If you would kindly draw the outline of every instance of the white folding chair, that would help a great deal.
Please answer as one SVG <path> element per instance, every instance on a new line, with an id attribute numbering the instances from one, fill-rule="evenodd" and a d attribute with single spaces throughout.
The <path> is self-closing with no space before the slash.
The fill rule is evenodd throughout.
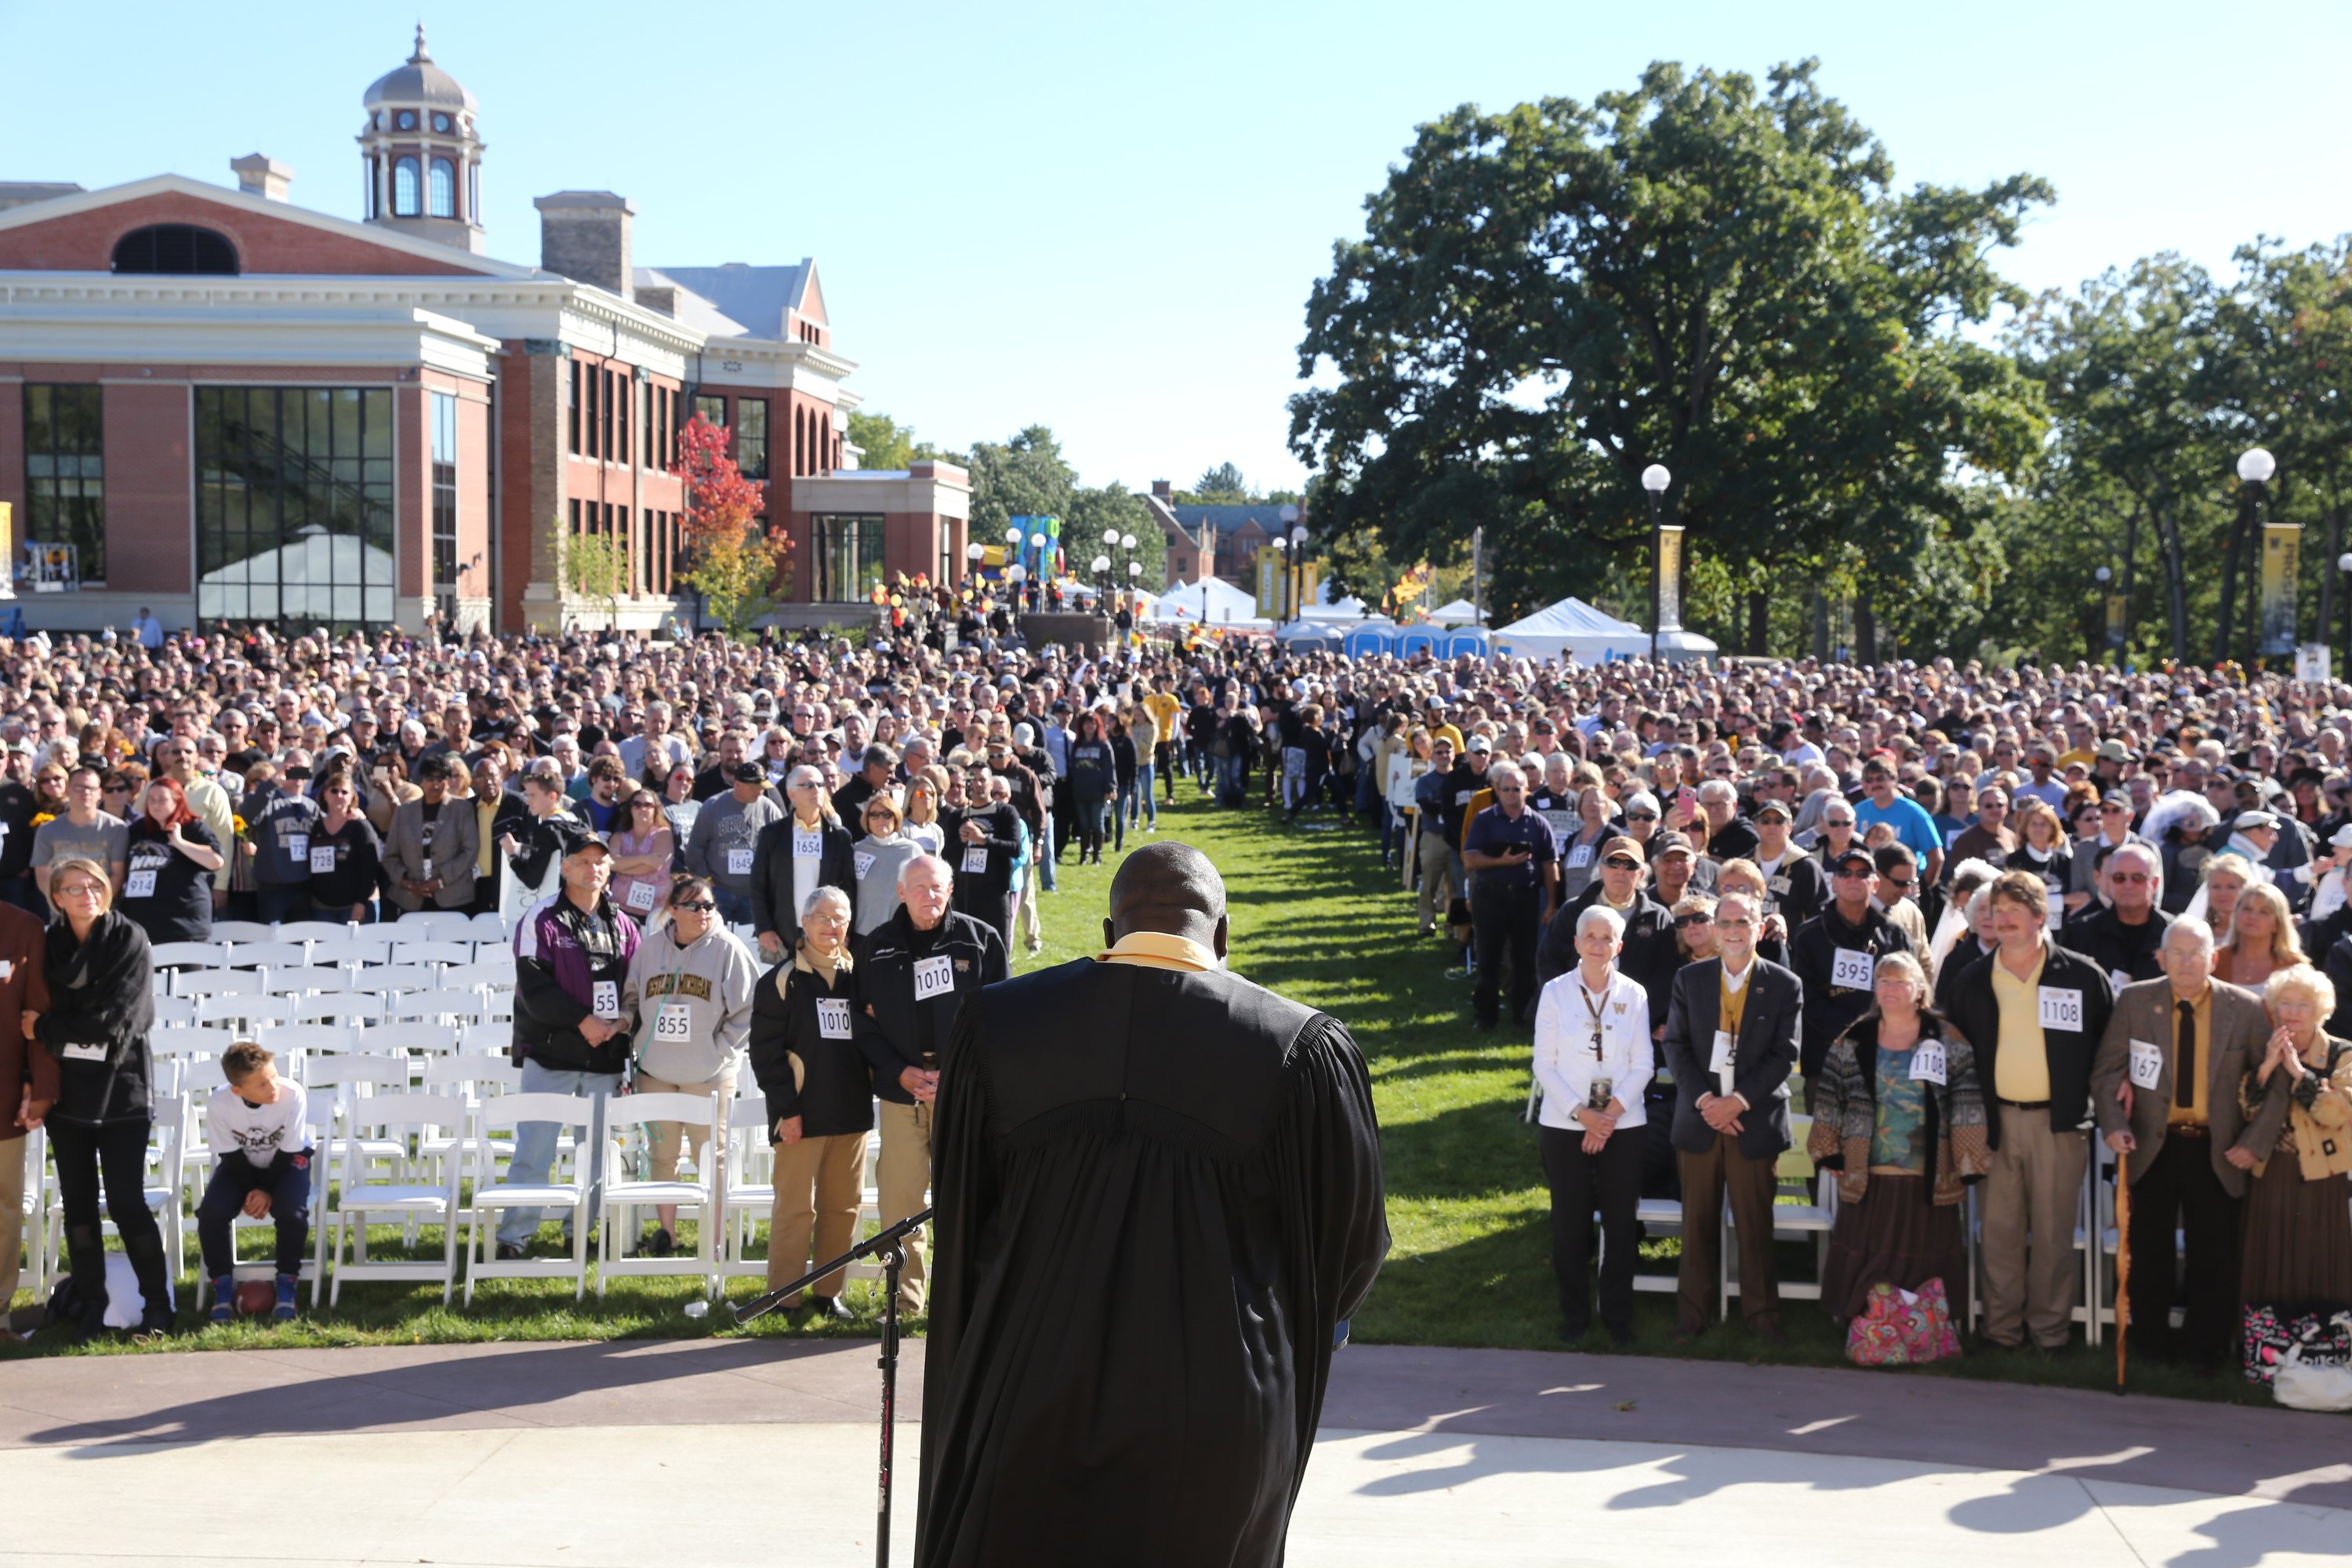
<path id="1" fill-rule="evenodd" d="M 581 1152 L 593 1148 L 601 1096 L 517 1092 L 485 1100 L 475 1110 L 472 1137 L 474 1174 L 468 1208 L 469 1239 L 466 1304 L 470 1305 L 475 1286 L 480 1280 L 496 1278 L 574 1278 L 576 1300 L 583 1297 L 589 1236 L 593 1160 Z M 568 1181 L 557 1175 L 563 1163 L 561 1148 L 545 1182 L 522 1185 L 506 1179 L 513 1153 L 499 1154 L 491 1142 L 499 1131 L 513 1135 L 520 1124 L 548 1121 L 589 1131 L 575 1143 Z M 572 1222 L 572 1247 L 570 1258 L 501 1260 L 496 1258 L 495 1226 L 505 1210 L 518 1206 L 569 1215 Z"/>
<path id="2" fill-rule="evenodd" d="M 184 1060 L 180 1075 L 179 1094 L 184 1097 L 199 1100 L 226 1084 L 225 1070 L 217 1057 L 190 1057 Z"/>
<path id="3" fill-rule="evenodd" d="M 234 969 L 306 969 L 310 963 L 309 943 L 300 942 L 274 941 L 266 942 L 240 943 L 231 944 L 228 966 Z"/>
<path id="4" fill-rule="evenodd" d="M 356 1030 L 338 1026 L 306 1024 L 270 1025 L 257 1030 L 256 1041 L 277 1055 L 297 1055 L 309 1062 L 321 1056 L 353 1053 L 360 1050 Z M 311 1081 L 306 1077 L 302 1079 L 307 1089 Z"/>
<path id="5" fill-rule="evenodd" d="M 194 998 L 159 995 L 153 998 L 154 1020 L 158 1026 L 195 1023 L 195 1006 Z"/>
<path id="6" fill-rule="evenodd" d="M 469 942 L 472 917 L 463 912 L 441 910 L 418 910 L 404 913 L 390 928 L 394 942 L 404 943 L 415 941 L 432 942 L 437 941 Z"/>
<path id="7" fill-rule="evenodd" d="M 358 971 L 357 987 L 389 996 L 399 993 L 436 990 L 440 984 L 437 971 L 434 967 L 394 963 Z"/>
<path id="8" fill-rule="evenodd" d="M 229 995 L 257 996 L 265 994 L 264 977 L 258 971 L 209 970 L 182 970 L 173 973 L 172 994 L 181 996 L 202 997 Z"/>
<path id="9" fill-rule="evenodd" d="M 323 940 L 336 940 L 347 938 L 354 929 L 351 921 L 280 921 L 274 929 L 274 940 L 283 942 L 307 942 Z"/>
<path id="10" fill-rule="evenodd" d="M 201 1025 L 234 1024 L 247 1033 L 264 1026 L 289 1022 L 294 999 L 261 994 L 230 994 L 202 996 L 196 999 L 196 1017 Z"/>
<path id="11" fill-rule="evenodd" d="M 298 1270 L 298 1279 L 310 1280 L 312 1310 L 317 1309 L 325 1258 L 323 1215 L 330 1173 L 324 1155 L 331 1148 L 338 1107 L 336 1100 L 331 1095 L 310 1097 L 306 1103 L 304 1123 L 313 1163 L 308 1201 L 311 1255 Z M 257 1279 L 274 1281 L 277 1273 L 275 1255 L 249 1262 L 234 1259 L 237 1237 L 249 1231 L 263 1230 L 275 1235 L 275 1217 L 256 1219 L 240 1213 L 231 1220 L 232 1278 L 239 1280 Z M 206 1308 L 212 1285 L 210 1269 L 200 1265 L 197 1270 L 196 1305 L 199 1311 Z M 206 1169 L 206 1181 L 216 1160 Z"/>
<path id="12" fill-rule="evenodd" d="M 467 1055 L 483 1054 L 509 1055 L 511 1051 L 513 1032 L 511 1022 L 476 1022 L 466 1026 L 460 1030 L 458 1049 Z"/>
<path id="13" fill-rule="evenodd" d="M 158 1097 L 152 1107 L 154 1155 L 142 1184 L 142 1198 L 161 1226 L 172 1278 L 175 1280 L 184 1265 L 184 1230 L 182 1201 L 188 1137 L 194 1121 L 188 1092 Z M 65 1258 L 63 1200 L 55 1182 L 43 1188 L 43 1211 L 39 1231 L 39 1246 L 45 1263 L 35 1270 L 44 1280 L 60 1272 Z M 101 1210 L 101 1234 L 120 1235 L 114 1217 Z M 207 1063 L 215 1073 L 218 1072 L 217 1063 Z M 210 1092 L 209 1086 L 194 1098 Z"/>
<path id="14" fill-rule="evenodd" d="M 472 915 L 469 923 L 469 938 L 478 944 L 504 946 L 508 944 L 511 935 L 501 914 L 496 911 L 485 911 Z"/>
<path id="15" fill-rule="evenodd" d="M 292 1025 L 333 1024 L 356 1028 L 377 1024 L 383 1017 L 382 999 L 366 993 L 326 993 L 294 998 L 289 1020 Z"/>
<path id="16" fill-rule="evenodd" d="M 482 1020 L 489 1012 L 483 993 L 470 990 L 435 990 L 397 993 L 386 999 L 385 1010 L 388 1021 L 428 1021 L 458 1026 Z"/>
<path id="17" fill-rule="evenodd" d="M 153 944 L 151 949 L 151 962 L 157 968 L 187 966 L 202 969 L 220 969 L 226 967 L 231 946 L 224 941 L 207 942 L 170 942 Z"/>
<path id="18" fill-rule="evenodd" d="M 313 965 L 376 965 L 387 963 L 391 943 L 388 938 L 363 931 L 360 934 L 316 941 L 311 944 L 311 962 Z"/>
<path id="19" fill-rule="evenodd" d="M 23 1273 L 30 1278 L 35 1301 L 47 1300 L 47 1255 L 44 1233 L 47 1188 L 47 1147 L 45 1128 L 35 1128 L 24 1139 L 20 1232 L 24 1256 Z"/>
<path id="20" fill-rule="evenodd" d="M 330 1306 L 339 1303 L 341 1286 L 347 1279 L 441 1281 L 446 1308 L 454 1289 L 462 1211 L 459 1200 L 459 1162 L 450 1161 L 440 1183 L 427 1183 L 401 1179 L 378 1183 L 368 1179 L 368 1148 L 394 1142 L 404 1151 L 395 1173 L 402 1176 L 418 1167 L 406 1152 L 430 1134 L 463 1136 L 468 1113 L 462 1100 L 412 1093 L 358 1098 L 346 1110 L 343 1137 L 338 1145 L 342 1169 L 327 1220 L 335 1231 Z M 371 1217 L 398 1219 L 410 1225 L 438 1222 L 443 1227 L 443 1256 L 438 1265 L 424 1260 L 371 1260 L 364 1257 L 365 1226 Z M 360 1255 L 345 1259 L 346 1240 L 356 1226 L 362 1238 Z"/>
<path id="21" fill-rule="evenodd" d="M 351 972 L 342 966 L 314 963 L 272 967 L 263 970 L 266 990 L 270 994 L 299 998 L 320 992 L 341 992 Z"/>
<path id="22" fill-rule="evenodd" d="M 762 1093 L 753 1090 L 739 1094 L 727 1109 L 724 1176 L 720 1192 L 721 1216 L 718 1224 L 722 1250 L 719 1269 L 722 1279 L 749 1276 L 765 1277 L 769 1268 L 765 1258 L 750 1256 L 756 1226 L 771 1218 L 774 1203 L 773 1152 L 766 1099 Z"/>
<path id="23" fill-rule="evenodd" d="M 390 1021 L 374 1025 L 360 1032 L 360 1049 L 373 1052 L 404 1051 L 419 1057 L 429 1058 L 452 1053 L 457 1047 L 458 1032 L 454 1026 L 427 1021 Z"/>
<path id="24" fill-rule="evenodd" d="M 717 1237 L 725 1115 L 718 1094 L 648 1093 L 608 1098 L 604 1104 L 604 1129 L 600 1140 L 604 1169 L 598 1201 L 599 1299 L 614 1275 L 702 1277 L 706 1295 L 716 1296 L 719 1287 Z M 648 1139 L 655 1122 L 677 1122 L 695 1174 L 689 1179 L 633 1179 L 623 1168 L 619 1130 L 635 1126 Z M 666 1258 L 635 1255 L 639 1210 L 660 1205 L 692 1209 L 698 1225 L 695 1252 Z M 623 1244 L 615 1248 L 614 1229 L 619 1226 Z"/>
<path id="25" fill-rule="evenodd" d="M 453 964 L 442 972 L 442 984 L 448 988 L 512 991 L 517 982 L 516 964 L 511 955 L 499 955 L 461 964 Z"/>
<path id="26" fill-rule="evenodd" d="M 428 1092 L 458 1094 L 472 1107 L 491 1096 L 519 1091 L 522 1068 L 509 1062 L 482 1057 L 448 1054 L 425 1058 L 422 1084 Z M 466 1141 L 461 1138 L 435 1137 L 422 1141 L 417 1150 L 420 1160 L 438 1160 L 462 1155 Z M 512 1154 L 512 1139 L 491 1139 L 494 1152 L 503 1156 Z"/>
<path id="27" fill-rule="evenodd" d="M 212 941 L 222 943 L 263 942 L 276 940 L 273 927 L 265 922 L 215 920 L 212 928 Z"/>
<path id="28" fill-rule="evenodd" d="M 472 942 L 462 940 L 412 940 L 395 925 L 392 940 L 390 962 L 395 964 L 422 965 L 451 965 L 470 963 L 475 957 Z"/>

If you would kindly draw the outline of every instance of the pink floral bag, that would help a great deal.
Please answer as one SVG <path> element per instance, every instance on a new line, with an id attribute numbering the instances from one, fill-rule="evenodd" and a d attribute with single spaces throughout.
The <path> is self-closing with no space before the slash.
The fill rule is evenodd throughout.
<path id="1" fill-rule="evenodd" d="M 1853 1364 L 1869 1366 L 1918 1364 L 1958 1356 L 1960 1349 L 1941 1279 L 1929 1279 L 1916 1291 L 1902 1290 L 1884 1281 L 1870 1288 L 1864 1310 L 1851 1321 L 1845 1354 Z"/>

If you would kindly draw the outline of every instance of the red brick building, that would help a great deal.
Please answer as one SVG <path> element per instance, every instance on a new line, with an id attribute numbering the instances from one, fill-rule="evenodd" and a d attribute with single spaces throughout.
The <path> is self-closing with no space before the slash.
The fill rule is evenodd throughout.
<path id="1" fill-rule="evenodd" d="M 584 611 L 560 588 L 563 541 L 594 531 L 625 542 L 630 578 L 624 625 L 692 613 L 681 579 L 675 432 L 697 411 L 729 426 L 746 473 L 768 480 L 768 518 L 796 543 L 782 621 L 861 620 L 868 591 L 889 570 L 939 570 L 962 554 L 970 493 L 961 470 L 940 464 L 900 474 L 858 472 L 845 437 L 855 363 L 837 353 L 814 266 L 639 268 L 631 256 L 632 205 L 611 193 L 570 191 L 541 197 L 539 265 L 492 258 L 479 216 L 483 149 L 474 97 L 432 60 L 420 31 L 413 56 L 367 89 L 359 137 L 364 194 L 358 221 L 294 205 L 289 169 L 257 154 L 235 161 L 238 190 L 166 174 L 104 190 L 0 182 L 0 501 L 9 505 L 20 604 L 31 624 L 76 628 L 126 624 L 142 605 L 173 627 L 226 619 L 417 625 L 432 608 L 459 626 L 551 627 Z M 28 544 L 53 566 L 28 574 Z"/>

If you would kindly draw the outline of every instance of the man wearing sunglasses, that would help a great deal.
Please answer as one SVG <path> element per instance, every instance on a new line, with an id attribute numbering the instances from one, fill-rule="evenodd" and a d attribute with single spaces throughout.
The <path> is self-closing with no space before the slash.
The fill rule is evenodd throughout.
<path id="1" fill-rule="evenodd" d="M 1890 953 L 1914 952 L 1907 935 L 1874 906 L 1876 864 L 1873 853 L 1854 846 L 1839 858 L 1832 868 L 1832 904 L 1795 932 L 1790 943 L 1789 964 L 1803 986 L 1803 1025 L 1801 1062 L 1809 1087 L 1817 1078 L 1832 1043 L 1874 1005 L 1876 962 Z"/>
<path id="2" fill-rule="evenodd" d="M 2112 852 L 2129 843 L 2155 848 L 2133 829 L 2133 811 L 2128 796 L 2118 789 L 2105 792 L 2097 805 L 2099 831 L 2092 840 L 2073 845 L 2069 909 L 2087 912 L 2107 896 L 2099 873 L 2103 863 Z M 2235 813 L 2234 804 L 2221 812 L 2224 826 Z M 2070 895 L 2084 895 L 2078 905 Z"/>
<path id="3" fill-rule="evenodd" d="M 2109 852 L 2098 880 L 2105 904 L 2095 903 L 2065 923 L 2061 933 L 2065 946 L 2096 962 L 2116 991 L 2133 982 L 2156 978 L 2161 972 L 2158 950 L 2173 917 L 2161 910 L 2161 861 L 2157 850 L 2137 839 Z"/>

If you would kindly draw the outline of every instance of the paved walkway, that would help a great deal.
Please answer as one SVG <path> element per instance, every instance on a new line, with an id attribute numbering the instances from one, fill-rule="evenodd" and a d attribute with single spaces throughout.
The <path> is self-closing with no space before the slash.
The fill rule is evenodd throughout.
<path id="1" fill-rule="evenodd" d="M 1721 1563 L 1727 1540 L 1744 1564 L 1861 1561 L 1964 1552 L 1979 1562 L 2223 1568 L 2352 1556 L 2352 1422 L 2346 1418 L 1892 1375 L 1546 1353 L 1355 1346 L 1342 1353 L 1293 1535 L 1293 1563 L 1361 1568 L 1362 1562 Z M 32 1360 L 0 1369 L 0 1494 L 58 1503 L 13 1511 L 0 1564 L 177 1562 L 712 1563 L 775 1560 L 783 1528 L 796 1563 L 871 1563 L 876 1373 L 872 1342 L 720 1341 L 375 1348 Z M 256 1531 L 250 1510 L 220 1503 L 231 1473 L 259 1481 L 304 1527 L 299 1536 Z M 903 1440 L 898 1558 L 911 1543 L 914 1431 Z M 919 1342 L 901 1364 L 910 1408 L 923 1367 Z"/>

